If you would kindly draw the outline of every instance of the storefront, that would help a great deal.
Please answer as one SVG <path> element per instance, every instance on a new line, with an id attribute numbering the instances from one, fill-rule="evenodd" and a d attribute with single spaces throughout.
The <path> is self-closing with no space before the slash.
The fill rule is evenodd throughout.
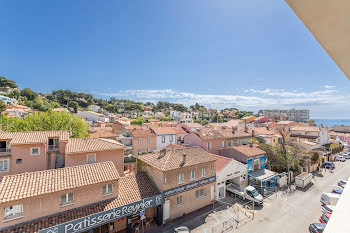
<path id="1" fill-rule="evenodd" d="M 108 210 L 100 212 L 67 222 L 48 228 L 39 231 L 39 233 L 74 233 L 78 232 L 95 233 L 111 233 L 118 232 L 122 230 L 126 231 L 127 233 L 131 233 L 134 228 L 142 229 L 143 226 L 146 230 L 154 221 L 158 225 L 162 225 L 162 205 L 164 202 L 164 194 L 160 194 L 135 202 L 131 203 Z"/>

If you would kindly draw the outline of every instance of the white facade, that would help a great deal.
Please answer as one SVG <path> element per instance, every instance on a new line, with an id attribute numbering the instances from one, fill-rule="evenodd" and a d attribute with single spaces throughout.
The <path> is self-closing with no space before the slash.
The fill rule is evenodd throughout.
<path id="1" fill-rule="evenodd" d="M 157 134 L 156 143 L 156 150 L 158 150 L 162 149 L 171 144 L 175 145 L 177 144 L 176 133 L 171 133 L 167 134 Z"/>
<path id="2" fill-rule="evenodd" d="M 10 105 L 17 105 L 18 103 L 18 101 L 17 100 L 13 98 L 8 98 L 10 97 L 0 95 L 0 100 L 2 100 L 5 104 Z"/>
<path id="3" fill-rule="evenodd" d="M 220 171 L 216 173 L 216 183 L 217 181 L 216 190 L 216 200 L 218 200 L 222 199 L 226 197 L 226 182 L 228 181 L 237 185 L 238 186 L 245 186 L 247 183 L 248 177 L 247 173 L 248 175 L 247 165 L 244 164 L 232 159 L 230 163 L 229 163 Z"/>
<path id="4" fill-rule="evenodd" d="M 108 122 L 108 118 L 106 117 L 102 114 L 90 111 L 81 111 L 76 114 L 77 115 L 83 118 L 87 121 L 98 122 L 96 121 Z"/>
<path id="5" fill-rule="evenodd" d="M 176 118 L 179 123 L 193 123 L 192 114 L 187 112 L 183 112 L 179 115 L 180 116 Z"/>
<path id="6" fill-rule="evenodd" d="M 178 118 L 180 116 L 181 112 L 177 111 L 175 111 L 171 110 L 170 113 L 171 117 L 176 118 Z"/>
<path id="7" fill-rule="evenodd" d="M 88 108 L 95 112 L 98 112 L 100 109 L 100 107 L 96 105 L 89 105 Z"/>

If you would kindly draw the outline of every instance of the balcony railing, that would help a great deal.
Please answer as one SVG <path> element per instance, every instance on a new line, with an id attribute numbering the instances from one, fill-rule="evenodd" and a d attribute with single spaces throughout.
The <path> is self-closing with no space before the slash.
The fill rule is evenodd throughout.
<path id="1" fill-rule="evenodd" d="M 11 152 L 11 149 L 9 148 L 0 148 L 0 153 L 3 152 Z"/>
<path id="2" fill-rule="evenodd" d="M 56 145 L 48 145 L 48 150 L 50 151 L 54 150 L 58 150 L 59 147 L 58 144 L 54 144 Z"/>

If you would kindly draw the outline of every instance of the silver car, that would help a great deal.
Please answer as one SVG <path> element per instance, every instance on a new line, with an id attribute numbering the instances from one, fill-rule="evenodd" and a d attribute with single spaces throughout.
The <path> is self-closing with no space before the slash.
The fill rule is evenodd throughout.
<path id="1" fill-rule="evenodd" d="M 189 229 L 185 226 L 179 226 L 181 227 L 174 228 L 174 233 L 190 233 Z"/>

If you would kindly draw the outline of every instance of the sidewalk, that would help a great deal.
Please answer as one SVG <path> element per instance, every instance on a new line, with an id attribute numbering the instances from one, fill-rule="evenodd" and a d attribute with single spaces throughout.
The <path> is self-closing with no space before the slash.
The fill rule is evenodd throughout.
<path id="1" fill-rule="evenodd" d="M 146 232 L 151 233 L 165 232 L 168 233 L 173 232 L 173 229 L 179 226 L 185 226 L 189 228 L 191 230 L 196 228 L 200 226 L 204 223 L 200 217 L 207 214 L 211 213 L 213 210 L 213 205 L 211 204 L 195 211 L 175 219 L 168 222 L 162 226 L 157 227 Z M 223 204 L 215 202 L 214 207 L 214 209 L 219 209 L 217 208 L 223 207 Z"/>

